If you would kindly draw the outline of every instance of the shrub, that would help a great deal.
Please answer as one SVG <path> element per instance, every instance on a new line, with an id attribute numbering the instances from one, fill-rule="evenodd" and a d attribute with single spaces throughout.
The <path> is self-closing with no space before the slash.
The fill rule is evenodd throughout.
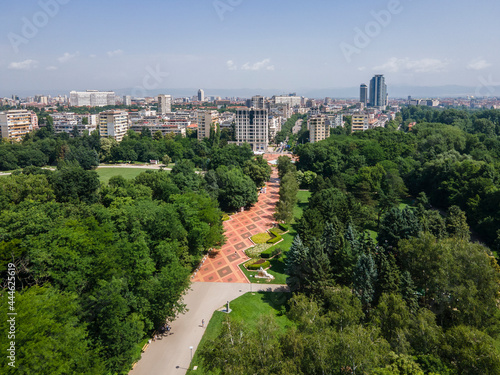
<path id="1" fill-rule="evenodd" d="M 270 234 L 266 232 L 262 233 L 260 233 L 255 235 L 251 237 L 251 240 L 256 244 L 261 244 L 265 243 L 272 238 Z"/>
<path id="2" fill-rule="evenodd" d="M 248 270 L 258 271 L 261 267 L 264 269 L 270 267 L 270 262 L 268 261 L 263 261 L 262 263 L 259 261 L 249 265 L 245 265 Z"/>
<path id="3" fill-rule="evenodd" d="M 226 221 L 230 219 L 230 216 L 228 214 L 224 214 L 222 218 L 222 221 Z"/>
<path id="4" fill-rule="evenodd" d="M 275 236 L 278 236 L 284 233 L 283 231 L 278 228 L 273 228 L 268 231 Z"/>
<path id="5" fill-rule="evenodd" d="M 269 248 L 269 249 L 264 251 L 261 253 L 261 257 L 264 259 L 268 259 L 273 257 L 281 253 L 281 249 L 279 248 Z"/>
<path id="6" fill-rule="evenodd" d="M 275 237 L 268 240 L 267 243 L 272 244 L 274 244 L 282 240 L 282 237 L 279 235 L 275 236 Z"/>
<path id="7" fill-rule="evenodd" d="M 289 229 L 288 225 L 284 224 L 279 223 L 281 224 L 278 225 L 279 229 L 280 229 L 285 232 L 287 232 Z"/>

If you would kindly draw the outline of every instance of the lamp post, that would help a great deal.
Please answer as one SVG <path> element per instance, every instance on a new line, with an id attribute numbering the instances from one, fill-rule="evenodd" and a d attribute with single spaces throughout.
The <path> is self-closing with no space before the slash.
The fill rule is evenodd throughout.
<path id="1" fill-rule="evenodd" d="M 193 355 L 193 346 L 190 346 L 189 348 L 191 352 L 191 361 L 192 363 Z"/>

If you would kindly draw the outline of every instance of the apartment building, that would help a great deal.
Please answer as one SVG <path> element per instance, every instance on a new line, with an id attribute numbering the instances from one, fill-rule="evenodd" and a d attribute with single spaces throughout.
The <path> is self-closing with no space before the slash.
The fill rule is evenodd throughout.
<path id="1" fill-rule="evenodd" d="M 197 139 L 200 140 L 210 137 L 210 131 L 213 125 L 218 119 L 218 111 L 210 111 L 198 110 L 197 113 L 197 118 L 198 128 Z"/>
<path id="2" fill-rule="evenodd" d="M 111 91 L 106 91 L 102 92 L 97 90 L 88 90 L 83 92 L 71 91 L 70 94 L 70 106 L 82 106 L 99 107 L 111 105 L 116 105 L 116 99 L 115 92 Z"/>
<path id="3" fill-rule="evenodd" d="M 89 134 L 97 129 L 98 121 L 98 115 L 94 115 L 90 114 L 86 115 L 78 115 L 74 113 L 70 112 L 65 112 L 61 113 L 56 113 L 51 116 L 53 119 L 53 126 L 56 133 L 71 133 L 75 127 L 77 128 L 79 135 L 83 135 L 85 133 Z"/>
<path id="4" fill-rule="evenodd" d="M 352 132 L 359 131 L 364 131 L 369 129 L 369 119 L 368 115 L 364 114 L 354 114 L 352 117 Z"/>
<path id="5" fill-rule="evenodd" d="M 129 118 L 128 113 L 124 111 L 114 110 L 102 112 L 99 115 L 99 131 L 101 137 L 109 137 L 113 138 L 117 141 L 120 142 L 126 134 L 129 128 Z"/>
<path id="6" fill-rule="evenodd" d="M 268 109 L 247 109 L 238 109 L 236 113 L 235 129 L 236 141 L 239 145 L 246 143 L 250 144 L 254 152 L 263 152 L 267 151 L 269 140 L 269 128 Z"/>
<path id="7" fill-rule="evenodd" d="M 32 112 L 27 110 L 8 110 L 10 111 L 0 112 L 0 122 L 1 136 L 3 139 L 7 139 L 11 141 L 21 141 L 24 135 L 32 131 L 33 130 L 32 117 Z"/>
<path id="8" fill-rule="evenodd" d="M 158 113 L 159 115 L 163 115 L 171 112 L 172 99 L 172 95 L 158 95 Z"/>
<path id="9" fill-rule="evenodd" d="M 318 115 L 320 116 L 313 116 L 308 119 L 308 127 L 310 134 L 310 142 L 313 143 L 321 141 L 327 139 L 330 135 L 330 123 L 326 116 Z"/>

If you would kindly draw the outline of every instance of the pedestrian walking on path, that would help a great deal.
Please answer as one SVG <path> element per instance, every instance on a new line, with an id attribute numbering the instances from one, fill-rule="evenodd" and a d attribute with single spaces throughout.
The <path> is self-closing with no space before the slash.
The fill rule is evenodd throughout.
<path id="1" fill-rule="evenodd" d="M 204 323 L 205 323 L 204 319 L 202 319 L 202 329 L 204 327 Z"/>

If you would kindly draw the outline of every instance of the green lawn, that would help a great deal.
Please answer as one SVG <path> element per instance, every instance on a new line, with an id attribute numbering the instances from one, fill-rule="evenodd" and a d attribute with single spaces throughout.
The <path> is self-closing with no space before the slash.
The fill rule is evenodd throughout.
<path id="1" fill-rule="evenodd" d="M 271 314 L 275 316 L 277 324 L 284 330 L 293 324 L 283 313 L 285 309 L 286 302 L 291 295 L 287 293 L 256 292 L 258 293 L 247 293 L 231 302 L 230 306 L 232 310 L 230 314 L 231 318 L 237 320 L 244 322 L 247 327 L 255 328 L 260 316 Z M 198 354 L 200 349 L 210 340 L 215 339 L 218 335 L 223 322 L 226 318 L 226 314 L 222 312 L 216 311 L 209 322 L 204 335 L 193 358 L 190 368 L 196 365 L 199 367 L 196 371 L 188 370 L 187 374 L 197 375 L 206 373 L 203 369 L 200 356 Z"/>
<path id="2" fill-rule="evenodd" d="M 100 168 L 96 169 L 97 172 L 101 181 L 107 183 L 111 177 L 120 175 L 127 179 L 133 179 L 141 173 L 148 170 L 157 171 L 153 169 L 143 168 L 136 168 L 118 167 L 114 168 L 114 167 L 110 168 L 106 167 L 107 168 Z"/>
<path id="3" fill-rule="evenodd" d="M 298 201 L 293 211 L 294 217 L 288 233 L 282 235 L 284 241 L 282 241 L 271 248 L 280 248 L 282 251 L 282 256 L 278 258 L 274 258 L 270 260 L 271 268 L 267 271 L 276 278 L 269 282 L 261 279 L 257 279 L 248 276 L 255 275 L 256 273 L 248 271 L 242 266 L 239 266 L 252 283 L 266 284 L 264 283 L 282 284 L 286 283 L 285 265 L 286 253 L 289 249 L 297 233 L 296 228 L 296 222 L 302 217 L 303 211 L 307 206 L 309 199 L 312 194 L 312 192 L 300 190 L 297 195 Z"/>

